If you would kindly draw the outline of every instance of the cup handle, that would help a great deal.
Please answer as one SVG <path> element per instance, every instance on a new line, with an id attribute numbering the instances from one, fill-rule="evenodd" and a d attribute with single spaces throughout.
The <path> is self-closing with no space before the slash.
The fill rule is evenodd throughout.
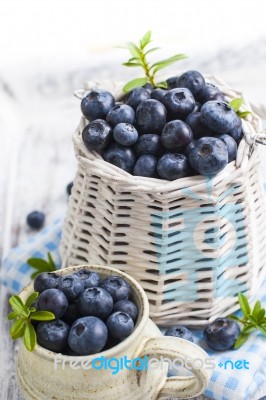
<path id="1" fill-rule="evenodd" d="M 193 365 L 193 361 L 201 361 L 202 365 L 208 356 L 205 351 L 195 344 L 184 339 L 172 337 L 161 337 L 149 338 L 142 342 L 142 349 L 139 354 L 139 357 L 150 356 L 160 359 L 161 356 L 173 360 L 177 359 L 185 363 L 190 364 L 189 369 L 193 374 L 193 376 L 179 376 L 167 378 L 158 395 L 158 399 L 165 398 L 190 398 L 199 395 L 207 388 L 210 378 L 210 371 L 202 366 Z"/>

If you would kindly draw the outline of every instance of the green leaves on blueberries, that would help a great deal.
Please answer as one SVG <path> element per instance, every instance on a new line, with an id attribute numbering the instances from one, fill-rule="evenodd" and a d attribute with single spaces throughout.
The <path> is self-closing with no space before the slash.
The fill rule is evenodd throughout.
<path id="1" fill-rule="evenodd" d="M 9 298 L 9 303 L 13 311 L 8 315 L 8 320 L 15 320 L 12 325 L 10 329 L 10 334 L 13 340 L 23 338 L 24 344 L 29 351 L 34 351 L 37 342 L 35 329 L 31 322 L 32 320 L 41 321 L 49 321 L 55 319 L 54 314 L 48 311 L 37 311 L 33 304 L 37 299 L 40 293 L 36 292 L 32 292 L 29 296 L 25 302 L 25 304 L 22 300 L 18 295 L 14 295 Z"/>
<path id="2" fill-rule="evenodd" d="M 126 93 L 132 90 L 137 87 L 144 86 L 147 82 L 158 88 L 167 88 L 166 82 L 155 82 L 155 74 L 160 70 L 167 67 L 172 64 L 187 57 L 185 54 L 177 54 L 169 58 L 153 63 L 149 62 L 146 56 L 160 49 L 158 47 L 146 48 L 152 43 L 151 35 L 151 31 L 148 31 L 140 40 L 138 45 L 129 41 L 123 48 L 128 49 L 131 55 L 128 61 L 122 64 L 123 65 L 129 67 L 139 67 L 143 69 L 145 77 L 134 79 L 129 82 L 123 87 L 123 91 Z"/>
<path id="3" fill-rule="evenodd" d="M 229 102 L 230 106 L 233 108 L 236 113 L 240 118 L 244 118 L 252 112 L 249 111 L 240 111 L 240 109 L 243 104 L 243 99 L 241 98 L 235 98 Z"/>
<path id="4" fill-rule="evenodd" d="M 266 337 L 266 319 L 265 315 L 266 311 L 261 305 L 261 301 L 256 301 L 256 302 L 253 308 L 251 307 L 247 298 L 243 293 L 238 293 L 238 299 L 240 307 L 243 314 L 243 318 L 239 318 L 233 314 L 228 317 L 244 325 L 243 326 L 242 330 L 236 342 L 235 341 L 234 349 L 240 348 L 247 340 L 250 334 L 256 330 L 260 331 Z"/>
<path id="5" fill-rule="evenodd" d="M 54 261 L 50 252 L 49 251 L 47 255 L 48 259 L 49 260 L 45 260 L 41 258 L 31 258 L 27 260 L 27 262 L 30 266 L 36 270 L 36 272 L 32 273 L 31 278 L 31 279 L 35 279 L 35 278 L 39 273 L 44 272 L 52 272 L 56 270 L 57 269 Z"/>

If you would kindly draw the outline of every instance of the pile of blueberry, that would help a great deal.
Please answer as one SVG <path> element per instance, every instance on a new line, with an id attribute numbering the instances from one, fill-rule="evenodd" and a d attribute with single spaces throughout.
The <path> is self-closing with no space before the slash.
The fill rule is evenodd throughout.
<path id="1" fill-rule="evenodd" d="M 89 122 L 82 132 L 83 141 L 87 148 L 101 154 L 104 160 L 134 175 L 172 180 L 180 178 L 199 174 L 212 177 L 218 173 L 230 162 L 236 159 L 237 147 L 243 135 L 241 120 L 226 100 L 222 92 L 214 84 L 206 83 L 204 78 L 198 71 L 188 71 L 178 77 L 172 77 L 167 80 L 167 89 L 155 88 L 149 84 L 133 89 L 124 97 L 122 102 L 115 102 L 114 96 L 110 92 L 100 89 L 93 89 L 82 99 L 81 108 L 83 114 Z"/>
<path id="2" fill-rule="evenodd" d="M 34 290 L 40 293 L 35 305 L 38 311 L 51 311 L 55 316 L 55 320 L 44 322 L 39 322 L 36 329 L 38 343 L 43 347 L 54 352 L 79 356 L 94 354 L 112 347 L 122 341 L 133 332 L 138 313 L 138 309 L 131 299 L 132 291 L 130 286 L 125 280 L 118 276 L 110 276 L 105 279 L 101 280 L 98 273 L 83 269 L 66 276 L 60 276 L 54 273 L 42 273 L 37 276 L 34 282 Z"/>

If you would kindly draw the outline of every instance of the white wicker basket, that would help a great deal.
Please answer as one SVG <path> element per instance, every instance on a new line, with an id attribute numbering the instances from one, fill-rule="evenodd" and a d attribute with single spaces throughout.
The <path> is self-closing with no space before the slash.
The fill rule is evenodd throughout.
<path id="1" fill-rule="evenodd" d="M 78 169 L 69 203 L 68 213 L 64 223 L 61 250 L 63 266 L 74 265 L 85 262 L 114 266 L 130 274 L 140 283 L 147 293 L 150 304 L 150 316 L 158 325 L 169 326 L 180 323 L 190 326 L 201 326 L 220 316 L 227 315 L 237 309 L 237 293 L 241 291 L 250 296 L 256 292 L 266 271 L 266 210 L 262 179 L 260 169 L 258 137 L 256 133 L 262 130 L 260 119 L 253 113 L 244 120 L 245 137 L 240 143 L 236 162 L 232 162 L 212 180 L 208 180 L 201 176 L 183 178 L 172 182 L 149 178 L 135 177 L 104 161 L 97 153 L 88 151 L 81 138 L 81 133 L 87 122 L 83 117 L 73 137 L 76 156 L 78 160 Z M 228 99 L 243 96 L 245 109 L 252 110 L 251 106 L 242 94 L 231 89 L 217 78 L 209 76 L 205 78 L 218 85 Z M 89 83 L 86 89 L 97 86 L 102 86 L 119 96 L 121 86 L 111 82 L 94 82 Z"/>

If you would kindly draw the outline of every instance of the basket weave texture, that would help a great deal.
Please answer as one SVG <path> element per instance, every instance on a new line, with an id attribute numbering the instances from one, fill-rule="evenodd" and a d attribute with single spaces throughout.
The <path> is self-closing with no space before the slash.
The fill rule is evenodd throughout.
<path id="1" fill-rule="evenodd" d="M 259 156 L 259 145 L 254 142 L 254 135 L 262 129 L 260 120 L 254 112 L 243 123 L 245 135 L 238 148 L 237 160 L 228 164 L 224 170 L 211 180 L 198 176 L 189 177 L 170 182 L 162 180 L 132 176 L 124 171 L 104 161 L 97 153 L 91 152 L 84 146 L 81 136 L 82 131 L 87 122 L 83 117 L 73 137 L 75 152 L 78 162 L 78 168 L 63 229 L 61 248 L 63 267 L 88 262 L 92 264 L 110 265 L 122 270 L 134 277 L 143 287 L 148 297 L 150 305 L 150 315 L 154 322 L 163 326 L 182 324 L 189 326 L 199 327 L 218 317 L 229 314 L 237 309 L 237 293 L 241 291 L 250 296 L 255 294 L 266 272 L 266 210 Z M 244 109 L 253 110 L 248 101 L 240 92 L 234 91 L 215 77 L 207 75 L 206 80 L 215 83 L 226 96 L 228 100 L 242 96 L 244 100 Z M 111 82 L 94 82 L 88 82 L 86 89 L 101 86 L 112 91 L 119 99 L 121 86 Z"/>

